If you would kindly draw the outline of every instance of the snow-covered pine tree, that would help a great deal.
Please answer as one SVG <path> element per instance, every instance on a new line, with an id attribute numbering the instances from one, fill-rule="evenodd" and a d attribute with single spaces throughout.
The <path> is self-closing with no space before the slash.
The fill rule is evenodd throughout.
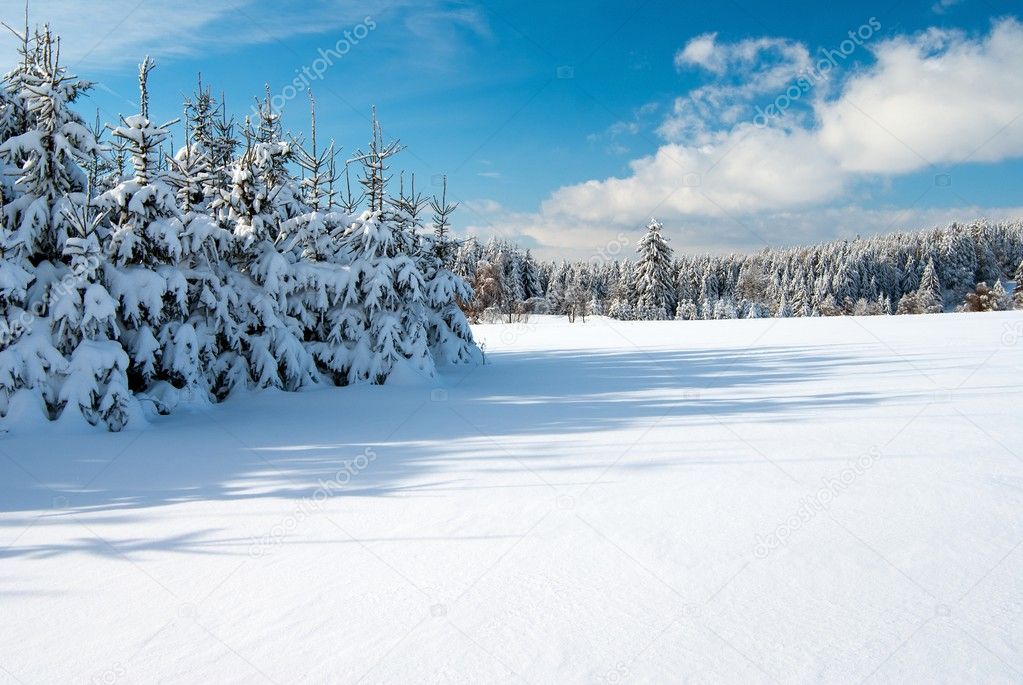
<path id="1" fill-rule="evenodd" d="M 195 93 L 184 101 L 185 110 L 191 137 L 191 143 L 195 149 L 195 161 L 198 166 L 196 174 L 202 178 L 203 194 L 202 200 L 195 199 L 195 204 L 202 205 L 218 225 L 228 225 L 227 206 L 222 201 L 224 195 L 230 192 L 231 178 L 230 174 L 235 162 L 235 154 L 238 144 L 235 134 L 234 119 L 228 117 L 224 98 L 218 103 L 209 85 L 204 85 L 200 73 Z"/>
<path id="2" fill-rule="evenodd" d="M 242 154 L 230 168 L 230 187 L 213 206 L 214 211 L 222 206 L 234 237 L 231 260 L 235 268 L 229 274 L 228 287 L 237 292 L 241 309 L 240 313 L 242 354 L 246 361 L 249 381 L 258 387 L 296 390 L 317 382 L 319 378 L 314 360 L 303 344 L 303 325 L 289 314 L 289 297 L 298 286 L 291 261 L 278 250 L 277 242 L 282 233 L 282 224 L 293 210 L 290 203 L 293 198 L 284 188 L 285 180 L 277 174 L 281 157 L 290 158 L 290 146 L 282 142 L 257 143 L 250 124 L 246 121 L 245 132 L 246 144 Z M 288 203 L 278 203 L 279 193 L 288 199 Z"/>
<path id="3" fill-rule="evenodd" d="M 97 144 L 87 125 L 70 107 L 73 102 L 93 85 L 68 73 L 59 62 L 59 52 L 55 39 L 47 27 L 35 34 L 26 66 L 14 76 L 8 75 L 8 89 L 19 88 L 11 96 L 14 102 L 21 102 L 27 119 L 27 128 L 0 144 L 0 159 L 17 169 L 13 194 L 3 207 L 4 218 L 11 231 L 6 248 L 17 250 L 35 263 L 61 260 L 65 241 L 72 231 L 67 212 L 85 204 L 88 179 L 80 164 L 97 152 Z"/>
<path id="4" fill-rule="evenodd" d="M 1023 309 L 1023 262 L 1020 263 L 1015 272 L 1014 277 L 1013 301 L 1016 309 Z"/>
<path id="5" fill-rule="evenodd" d="M 738 312 L 734 301 L 729 297 L 723 297 L 718 299 L 715 303 L 713 314 L 713 319 L 733 319 L 738 318 Z"/>
<path id="6" fill-rule="evenodd" d="M 793 314 L 792 309 L 783 293 L 777 308 L 775 312 L 774 316 L 778 318 L 790 318 Z"/>
<path id="7" fill-rule="evenodd" d="M 182 231 L 180 237 L 181 253 L 179 267 L 187 282 L 187 321 L 195 331 L 199 346 L 198 354 L 204 378 L 195 399 L 202 400 L 204 395 L 222 400 L 235 387 L 244 386 L 248 379 L 247 366 L 242 355 L 242 327 L 239 322 L 240 300 L 230 283 L 238 281 L 229 275 L 232 267 L 224 257 L 232 253 L 233 237 L 230 231 L 218 225 L 204 209 L 206 205 L 205 190 L 210 182 L 211 165 L 208 157 L 192 139 L 192 120 L 187 115 L 184 119 L 185 143 L 168 162 L 169 170 L 165 179 L 175 190 L 181 214 Z"/>
<path id="8" fill-rule="evenodd" d="M 651 219 L 645 234 L 638 243 L 637 252 L 639 256 L 636 266 L 637 310 L 639 318 L 648 319 L 666 319 L 669 312 L 674 312 L 674 280 L 672 276 L 672 250 L 662 234 L 663 225 L 655 219 Z"/>
<path id="9" fill-rule="evenodd" d="M 442 186 L 440 198 L 435 196 L 429 201 L 433 214 L 432 220 L 433 226 L 433 250 L 441 265 L 446 268 L 451 268 L 454 260 L 453 247 L 450 234 L 451 230 L 451 217 L 459 204 L 447 202 L 447 178 L 445 174 L 442 178 Z"/>
<path id="10" fill-rule="evenodd" d="M 236 134 L 234 117 L 228 115 L 226 99 L 222 91 L 218 108 L 212 121 L 212 135 L 209 152 L 211 158 L 213 171 L 213 190 L 215 194 L 221 195 L 228 190 L 231 184 L 231 170 L 236 160 L 236 152 L 241 142 Z M 249 134 L 251 140 L 251 131 L 244 131 L 242 136 Z"/>
<path id="11" fill-rule="evenodd" d="M 996 279 L 991 290 L 994 311 L 1004 311 L 1013 309 L 1012 302 L 1001 281 Z"/>
<path id="12" fill-rule="evenodd" d="M 508 323 L 512 323 L 515 315 L 521 312 L 525 298 L 523 280 L 520 261 L 520 255 L 514 246 L 503 244 L 494 263 L 502 265 L 504 269 L 504 276 L 502 282 L 504 286 L 504 290 L 501 303 L 502 311 L 506 318 Z"/>
<path id="13" fill-rule="evenodd" d="M 420 267 L 423 274 L 426 305 L 426 320 L 429 346 L 436 361 L 440 363 L 468 363 L 478 360 L 479 354 L 469 324 L 460 304 L 471 301 L 474 294 L 467 282 L 449 269 L 452 259 L 449 219 L 458 206 L 447 201 L 447 180 L 446 175 L 443 179 L 441 196 L 432 198 L 429 204 L 433 212 L 433 235 L 424 235 L 419 246 Z M 414 199 L 406 205 L 410 211 L 414 210 L 417 203 Z"/>
<path id="14" fill-rule="evenodd" d="M 95 204 L 109 215 L 111 230 L 109 242 L 110 262 L 104 270 L 105 285 L 117 303 L 123 343 L 131 359 L 131 389 L 154 400 L 159 411 L 169 411 L 183 399 L 204 398 L 206 376 L 201 364 L 199 336 L 189 319 L 188 281 L 179 268 L 182 258 L 181 238 L 185 228 L 174 190 L 167 182 L 167 175 L 160 167 L 161 150 L 169 135 L 169 124 L 159 125 L 149 120 L 148 97 L 148 74 L 156 65 L 147 57 L 139 67 L 141 113 L 126 118 L 111 132 L 114 137 L 124 141 L 131 156 L 133 176 L 96 198 Z"/>
<path id="15" fill-rule="evenodd" d="M 524 295 L 527 300 L 544 297 L 544 293 L 540 280 L 540 272 L 535 260 L 532 255 L 530 250 L 526 249 L 522 264 L 522 273 L 524 289 Z"/>
<path id="16" fill-rule="evenodd" d="M 945 280 L 943 285 L 956 294 L 961 294 L 973 286 L 977 279 L 978 262 L 977 257 L 977 250 L 970 232 L 966 227 L 954 223 L 942 232 L 944 233 L 940 239 L 938 261 L 941 267 L 941 273 Z M 942 286 L 939 280 L 939 293 Z M 933 260 L 928 262 L 933 265 Z"/>
<path id="17" fill-rule="evenodd" d="M 344 298 L 351 274 L 341 255 L 343 237 L 351 224 L 351 217 L 333 209 L 335 160 L 339 151 L 333 140 L 323 148 L 318 143 L 315 101 L 310 91 L 310 143 L 307 149 L 298 138 L 291 141 L 295 161 L 305 175 L 300 183 L 306 211 L 283 223 L 283 234 L 280 241 L 293 264 L 298 286 L 289 297 L 289 311 L 303 326 L 306 347 L 317 363 L 320 372 L 337 384 L 347 383 L 347 372 L 351 359 L 346 341 L 363 334 L 366 325 L 360 308 L 345 303 Z M 262 137 L 269 143 L 276 141 L 275 118 L 268 95 L 260 109 Z M 278 176 L 285 178 L 283 169 Z"/>
<path id="18" fill-rule="evenodd" d="M 69 367 L 64 355 L 54 346 L 51 331 L 52 307 L 62 290 L 72 291 L 79 277 L 71 271 L 66 250 L 69 238 L 75 235 L 74 210 L 87 204 L 88 178 L 80 165 L 98 151 L 94 137 L 70 105 L 92 85 L 69 74 L 59 61 L 59 48 L 48 27 L 30 34 L 27 28 L 21 38 L 21 65 L 4 76 L 3 135 L 0 145 L 2 221 L 0 251 L 3 273 L 0 294 L 5 322 L 0 363 L 0 412 L 6 414 L 14 401 L 18 412 L 57 417 L 66 403 L 59 394 Z"/>
<path id="19" fill-rule="evenodd" d="M 921 313 L 941 313 L 944 309 L 942 291 L 933 260 L 929 260 L 925 268 L 916 293 L 916 303 Z"/>
<path id="20" fill-rule="evenodd" d="M 63 250 L 70 267 L 70 273 L 51 289 L 53 335 L 58 348 L 70 357 L 62 379 L 58 396 L 61 422 L 79 423 L 83 419 L 91 425 L 103 424 L 111 431 L 119 431 L 131 423 L 141 421 L 142 413 L 138 402 L 129 388 L 130 359 L 119 340 L 118 305 L 102 282 L 105 257 L 97 237 L 103 217 L 87 206 L 67 218 L 70 225 L 77 228 L 75 234 L 67 237 Z"/>
<path id="21" fill-rule="evenodd" d="M 912 255 L 907 256 L 901 270 L 902 276 L 900 282 L 900 290 L 901 294 L 914 293 L 919 286 L 919 271 L 917 263 Z"/>
<path id="22" fill-rule="evenodd" d="M 361 305 L 363 330 L 357 332 L 351 343 L 353 347 L 346 377 L 350 383 L 367 381 L 381 385 L 396 373 L 404 376 L 409 373 L 433 376 L 434 364 L 428 348 L 424 280 L 416 254 L 416 238 L 410 229 L 414 221 L 400 202 L 388 202 L 386 193 L 388 159 L 402 149 L 398 140 L 384 144 L 382 131 L 374 111 L 372 138 L 367 152 L 357 152 L 356 158 L 365 168 L 362 180 L 370 205 L 345 236 L 345 253 L 350 261 L 351 275 L 343 302 L 351 306 Z"/>
<path id="23" fill-rule="evenodd" d="M 697 318 L 697 308 L 695 303 L 690 300 L 681 300 L 677 306 L 675 314 L 675 320 L 693 320 Z"/>
<path id="24" fill-rule="evenodd" d="M 633 320 L 635 316 L 635 274 L 633 264 L 627 260 L 620 263 L 619 278 L 612 288 L 610 305 L 607 312 L 610 317 L 621 320 Z"/>
<path id="25" fill-rule="evenodd" d="M 7 416 L 16 393 L 22 392 L 23 402 L 15 402 L 37 416 L 46 416 L 48 406 L 42 394 L 47 390 L 47 368 L 23 340 L 33 332 L 36 316 L 28 307 L 28 290 L 34 279 L 33 270 L 28 251 L 13 249 L 14 228 L 6 211 L 7 203 L 15 197 L 15 182 L 19 174 L 18 160 L 6 155 L 0 158 L 0 199 L 5 210 L 0 220 L 0 416 Z M 22 95 L 22 79 L 29 69 L 32 53 L 26 29 L 21 50 L 23 59 L 14 70 L 5 74 L 0 91 L 0 146 L 12 138 L 24 134 L 29 121 Z M 61 367 L 66 365 L 65 359 L 54 349 L 50 355 L 51 363 Z M 43 332 L 45 347 L 49 348 L 48 330 Z M 22 407 L 15 407 L 16 413 Z"/>
<path id="26" fill-rule="evenodd" d="M 703 272 L 700 293 L 700 300 L 699 304 L 700 314 L 703 319 L 712 319 L 714 310 L 715 302 L 721 294 L 720 287 L 720 283 L 715 265 L 712 261 L 708 261 Z"/>

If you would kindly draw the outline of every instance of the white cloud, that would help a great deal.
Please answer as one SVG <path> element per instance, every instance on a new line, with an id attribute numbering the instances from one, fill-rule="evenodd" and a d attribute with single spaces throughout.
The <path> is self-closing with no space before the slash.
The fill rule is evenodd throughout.
<path id="1" fill-rule="evenodd" d="M 675 66 L 680 69 L 691 65 L 700 66 L 715 73 L 723 73 L 725 66 L 724 62 L 720 57 L 720 53 L 716 41 L 717 33 L 706 33 L 691 39 L 682 50 L 675 55 Z"/>
<path id="2" fill-rule="evenodd" d="M 820 121 L 818 136 L 823 148 L 840 157 L 844 169 L 855 172 L 894 173 L 911 171 L 935 164 L 957 163 L 963 160 L 991 162 L 1023 155 L 1023 24 L 1008 19 L 996 25 L 986 39 L 974 41 L 957 32 L 933 30 L 914 38 L 900 38 L 886 42 L 877 51 L 877 63 L 872 69 L 849 80 L 838 101 L 821 103 L 817 110 Z"/>
<path id="3" fill-rule="evenodd" d="M 772 243 L 785 240 L 785 226 L 815 239 L 838 236 L 841 216 L 854 216 L 865 233 L 886 228 L 883 215 L 848 207 L 852 189 L 878 188 L 897 175 L 961 161 L 994 162 L 1023 156 L 1023 25 L 1008 18 L 995 24 L 987 35 L 971 38 L 961 33 L 933 29 L 914 36 L 892 38 L 870 47 L 876 61 L 842 81 L 835 78 L 828 92 L 806 93 L 806 117 L 785 117 L 760 127 L 752 122 L 754 93 L 783 94 L 790 83 L 784 75 L 796 73 L 811 60 L 807 48 L 778 39 L 757 39 L 722 45 L 712 33 L 692 40 L 676 56 L 676 64 L 694 64 L 719 76 L 713 86 L 698 89 L 682 100 L 696 105 L 677 105 L 660 129 L 667 142 L 651 155 L 631 161 L 629 175 L 585 182 L 555 190 L 532 217 L 515 216 L 539 244 L 574 250 L 588 230 L 615 233 L 621 227 L 636 227 L 653 213 L 675 225 L 718 227 L 732 225 L 735 242 L 754 234 Z M 900 228 L 980 215 L 984 208 L 963 208 L 910 213 Z M 815 230 L 808 224 L 811 220 L 823 223 Z M 765 91 L 765 81 L 778 88 Z M 701 240 L 710 247 L 716 240 Z"/>
<path id="4" fill-rule="evenodd" d="M 587 135 L 588 142 L 595 144 L 602 144 L 608 153 L 616 155 L 623 155 L 629 153 L 631 148 L 625 143 L 649 127 L 651 118 L 660 109 L 660 104 L 656 102 L 650 102 L 634 110 L 631 119 L 615 121 L 602 132 Z"/>
<path id="5" fill-rule="evenodd" d="M 951 221 L 971 221 L 982 217 L 995 221 L 1023 217 L 1023 206 L 992 207 L 964 204 L 951 207 L 929 208 L 893 208 L 867 209 L 850 203 L 838 206 L 788 211 L 764 212 L 753 215 L 688 216 L 665 222 L 665 233 L 676 251 L 692 254 L 703 253 L 723 254 L 738 251 L 756 251 L 766 246 L 777 247 L 799 246 L 826 240 L 845 239 L 903 230 L 915 230 L 947 225 Z M 630 224 L 610 224 L 598 221 L 572 220 L 540 213 L 514 212 L 491 200 L 466 202 L 461 218 L 466 224 L 459 232 L 462 236 L 473 235 L 483 240 L 495 235 L 515 240 L 542 258 L 601 259 L 633 256 L 636 243 L 643 233 L 647 217 Z"/>
<path id="6" fill-rule="evenodd" d="M 541 205 L 543 213 L 553 216 L 614 223 L 634 223 L 655 212 L 666 216 L 695 215 L 711 216 L 795 207 L 834 197 L 841 190 L 842 176 L 836 161 L 819 154 L 812 136 L 803 131 L 788 131 L 745 124 L 727 133 L 718 135 L 713 142 L 697 148 L 673 143 L 662 146 L 655 154 L 630 163 L 631 176 L 582 183 L 560 189 Z"/>
<path id="7" fill-rule="evenodd" d="M 698 36 L 689 41 L 675 56 L 675 66 L 679 69 L 698 67 L 706 70 L 718 77 L 716 84 L 726 83 L 723 91 L 735 94 L 765 92 L 783 87 L 800 72 L 808 69 L 811 63 L 809 51 L 805 45 L 788 39 L 769 37 L 747 39 L 733 43 L 722 43 L 717 41 L 715 33 Z"/>
<path id="8" fill-rule="evenodd" d="M 937 14 L 945 14 L 948 10 L 962 2 L 962 0 L 938 0 L 931 6 L 931 11 Z"/>
<path id="9" fill-rule="evenodd" d="M 667 116 L 658 129 L 658 133 L 668 141 L 702 144 L 714 133 L 730 128 L 751 115 L 750 101 L 756 96 L 781 92 L 812 64 L 807 47 L 795 41 L 778 38 L 747 39 L 734 43 L 717 42 L 716 34 L 710 33 L 693 38 L 675 56 L 675 66 L 680 69 L 698 67 L 715 75 L 713 83 L 695 89 L 674 101 L 671 114 Z"/>

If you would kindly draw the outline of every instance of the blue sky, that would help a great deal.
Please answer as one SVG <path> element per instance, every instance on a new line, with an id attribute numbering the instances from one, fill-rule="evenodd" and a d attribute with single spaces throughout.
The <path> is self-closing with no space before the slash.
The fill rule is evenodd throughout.
<path id="1" fill-rule="evenodd" d="M 1023 87 L 1023 31 L 1013 18 L 1018 3 L 990 0 L 880 2 L 788 2 L 781 9 L 745 0 L 710 3 L 666 2 L 448 2 L 433 0 L 275 2 L 177 2 L 173 8 L 120 0 L 98 3 L 42 0 L 33 3 L 34 21 L 50 21 L 65 37 L 65 55 L 79 74 L 102 83 L 81 108 L 101 107 L 105 119 L 132 112 L 136 98 L 134 64 L 148 51 L 159 64 L 151 78 L 155 116 L 178 117 L 182 94 L 192 91 L 197 73 L 225 95 L 234 112 L 243 113 L 267 83 L 282 103 L 294 78 L 311 85 L 317 97 L 320 129 L 351 152 L 367 139 L 370 107 L 375 104 L 386 131 L 409 147 L 396 164 L 415 172 L 427 190 L 434 175 L 448 173 L 451 192 L 463 203 L 458 222 L 463 231 L 512 237 L 544 254 L 582 257 L 623 248 L 652 213 L 663 219 L 677 249 L 700 251 L 746 250 L 985 216 L 1019 216 L 1023 183 Z M 821 50 L 842 55 L 776 116 L 755 125 L 755 116 L 813 71 Z M 290 127 L 304 131 L 309 116 L 302 94 L 283 107 Z M 314 78 L 299 75 L 340 42 L 345 51 Z M 2 1 L 4 20 L 18 23 L 21 3 Z M 846 55 L 842 43 L 859 30 L 860 39 Z"/>

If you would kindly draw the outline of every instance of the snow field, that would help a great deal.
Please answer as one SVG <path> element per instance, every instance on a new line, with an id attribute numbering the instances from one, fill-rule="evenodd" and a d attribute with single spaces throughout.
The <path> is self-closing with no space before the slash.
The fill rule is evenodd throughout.
<path id="1" fill-rule="evenodd" d="M 487 366 L 444 370 L 435 383 L 241 395 L 206 410 L 186 410 L 116 435 L 55 424 L 11 432 L 0 442 L 0 682 L 580 682 L 1016 682 L 1023 672 L 1023 469 L 1020 461 L 1023 316 L 997 314 L 676 322 L 628 322 L 535 317 L 529 324 L 474 327 L 487 352 Z"/>

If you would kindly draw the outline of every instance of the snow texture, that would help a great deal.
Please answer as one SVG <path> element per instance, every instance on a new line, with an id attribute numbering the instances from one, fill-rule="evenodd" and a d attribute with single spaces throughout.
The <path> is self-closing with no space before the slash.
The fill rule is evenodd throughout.
<path id="1" fill-rule="evenodd" d="M 0 446 L 0 677 L 17 682 L 610 682 L 1016 682 L 1023 671 L 1023 467 L 1020 460 L 1023 317 L 1017 312 L 920 316 L 644 322 L 536 317 L 524 324 L 476 326 L 488 364 L 442 369 L 432 387 L 391 385 L 234 395 L 221 405 L 189 408 L 113 435 L 62 423 L 6 434 Z M 75 353 L 94 356 L 90 367 L 125 363 L 96 342 Z M 9 413 L 39 400 L 18 392 Z"/>

